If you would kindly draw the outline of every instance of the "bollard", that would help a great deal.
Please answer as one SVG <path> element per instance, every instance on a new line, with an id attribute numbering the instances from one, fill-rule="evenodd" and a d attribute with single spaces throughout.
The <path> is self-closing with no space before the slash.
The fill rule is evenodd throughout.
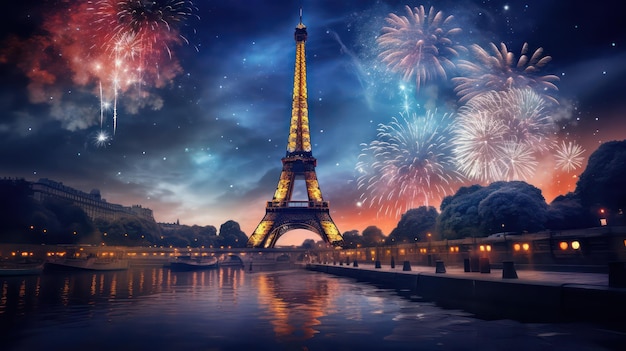
<path id="1" fill-rule="evenodd" d="M 343 266 L 343 261 L 340 261 L 339 264 L 341 266 Z"/>
<path id="2" fill-rule="evenodd" d="M 346 258 L 346 265 L 348 265 L 349 267 L 350 263 L 350 258 L 348 255 Z"/>
<path id="3" fill-rule="evenodd" d="M 395 261 L 393 256 L 391 257 L 391 261 L 390 265 L 392 269 L 395 269 Z"/>
<path id="4" fill-rule="evenodd" d="M 375 263 L 375 268 L 379 269 L 381 268 L 381 264 L 380 260 L 376 260 Z"/>
<path id="5" fill-rule="evenodd" d="M 626 288 L 626 270 L 625 266 L 623 262 L 609 262 L 609 287 L 618 288 Z"/>
<path id="6" fill-rule="evenodd" d="M 333 265 L 336 265 L 336 261 L 333 260 Z"/>
<path id="7" fill-rule="evenodd" d="M 409 261 L 404 261 L 403 264 L 403 271 L 411 271 L 411 266 Z"/>
<path id="8" fill-rule="evenodd" d="M 470 260 L 471 259 L 468 258 L 464 259 L 464 272 L 471 272 Z"/>
<path id="9" fill-rule="evenodd" d="M 490 273 L 490 266 L 489 259 L 485 257 L 484 258 L 480 258 L 480 273 Z"/>
<path id="10" fill-rule="evenodd" d="M 436 263 L 436 268 L 435 273 L 446 273 L 446 270 L 444 262 L 440 260 L 437 260 Z"/>
<path id="11" fill-rule="evenodd" d="M 249 271 L 252 271 L 252 260 L 249 265 Z"/>
<path id="12" fill-rule="evenodd" d="M 516 279 L 518 278 L 515 267 L 514 266 L 514 262 L 512 261 L 505 261 L 501 264 L 503 264 L 502 278 L 505 279 Z"/>
<path id="13" fill-rule="evenodd" d="M 353 267 L 358 267 L 358 263 L 356 259 L 353 261 Z"/>
<path id="14" fill-rule="evenodd" d="M 479 257 L 472 257 L 471 256 L 470 261 L 471 272 L 480 272 L 480 261 Z"/>

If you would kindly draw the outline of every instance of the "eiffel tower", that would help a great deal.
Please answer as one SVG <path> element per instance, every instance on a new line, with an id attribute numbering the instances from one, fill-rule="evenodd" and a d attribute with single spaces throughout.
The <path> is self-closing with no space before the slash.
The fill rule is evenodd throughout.
<path id="1" fill-rule="evenodd" d="M 343 239 L 330 215 L 329 203 L 323 199 L 315 171 L 317 160 L 312 156 L 308 116 L 306 76 L 305 44 L 307 37 L 306 27 L 302 22 L 302 10 L 300 10 L 300 21 L 295 30 L 296 51 L 292 110 L 286 155 L 282 160 L 283 167 L 273 199 L 267 202 L 265 215 L 247 242 L 247 247 L 258 248 L 272 248 L 280 237 L 287 232 L 294 229 L 305 229 L 316 233 L 322 237 L 325 242 L 340 248 L 343 244 Z M 294 183 L 296 179 L 304 179 L 308 197 L 308 201 L 292 201 Z"/>

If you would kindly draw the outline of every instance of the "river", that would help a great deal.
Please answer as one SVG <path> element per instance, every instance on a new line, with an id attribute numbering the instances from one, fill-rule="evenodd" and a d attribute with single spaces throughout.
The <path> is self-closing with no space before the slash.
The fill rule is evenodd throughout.
<path id="1" fill-rule="evenodd" d="M 160 267 L 134 267 L 126 271 L 108 272 L 46 272 L 37 276 L 0 277 L 0 350 L 309 350 L 508 350 L 619 350 L 626 342 L 625 334 L 582 323 L 570 324 L 523 323 L 511 320 L 484 320 L 462 311 L 439 308 L 431 303 L 391 290 L 345 278 L 301 270 L 273 272 L 252 272 L 238 268 L 223 268 L 193 272 L 176 272 Z"/>

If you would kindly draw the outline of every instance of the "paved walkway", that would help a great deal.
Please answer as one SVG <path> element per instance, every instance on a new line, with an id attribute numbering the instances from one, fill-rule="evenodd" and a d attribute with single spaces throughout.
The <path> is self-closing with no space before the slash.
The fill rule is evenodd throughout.
<path id="1" fill-rule="evenodd" d="M 582 285 L 593 286 L 599 288 L 608 288 L 608 274 L 598 273 L 556 272 L 543 271 L 521 270 L 515 270 L 519 279 L 505 279 L 508 281 L 517 281 L 521 282 L 553 285 Z M 502 269 L 491 269 L 491 273 L 468 272 L 464 272 L 464 267 L 446 266 L 446 273 L 438 273 L 452 277 L 469 278 L 479 280 L 502 280 Z M 397 264 L 393 270 L 389 265 L 384 265 L 379 269 L 375 269 L 373 264 L 363 264 L 359 263 L 359 267 L 352 267 L 344 264 L 344 267 L 356 269 L 362 269 L 377 270 L 410 274 L 430 273 L 435 274 L 435 266 L 411 266 L 411 271 L 403 271 L 402 263 Z"/>

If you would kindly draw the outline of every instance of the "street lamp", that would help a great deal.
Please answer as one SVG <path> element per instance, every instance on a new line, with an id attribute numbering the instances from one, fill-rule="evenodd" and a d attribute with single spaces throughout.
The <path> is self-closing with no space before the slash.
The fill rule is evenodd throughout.
<path id="1" fill-rule="evenodd" d="M 599 210 L 600 214 L 600 225 L 602 226 L 606 226 L 607 224 L 606 212 L 604 208 L 602 208 Z"/>

